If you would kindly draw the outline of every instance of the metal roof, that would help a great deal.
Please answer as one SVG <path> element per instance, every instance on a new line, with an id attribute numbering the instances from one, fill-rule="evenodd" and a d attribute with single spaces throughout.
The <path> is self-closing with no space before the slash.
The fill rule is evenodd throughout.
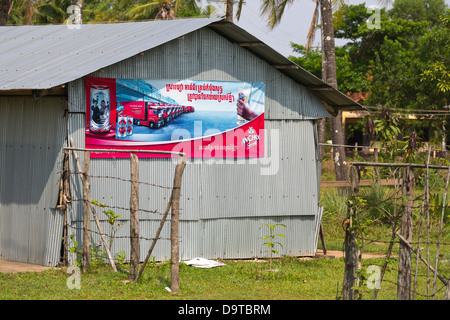
<path id="1" fill-rule="evenodd" d="M 299 83 L 305 86 L 335 110 L 340 109 L 347 110 L 362 109 L 362 106 L 344 94 L 332 88 L 321 80 L 288 59 L 236 25 L 224 19 L 210 18 L 197 18 L 108 24 L 82 24 L 77 30 L 66 25 L 14 26 L 0 27 L 0 91 L 15 90 L 51 89 L 82 77 L 103 68 L 165 43 L 201 28 L 208 27 L 229 40 L 248 50 Z"/>

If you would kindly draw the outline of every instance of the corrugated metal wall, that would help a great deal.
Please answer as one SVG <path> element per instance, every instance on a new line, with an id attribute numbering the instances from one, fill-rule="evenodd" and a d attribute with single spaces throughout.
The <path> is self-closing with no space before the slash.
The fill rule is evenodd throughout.
<path id="1" fill-rule="evenodd" d="M 286 235 L 284 247 L 280 254 L 315 254 L 317 242 L 317 226 L 321 216 L 319 206 L 318 173 L 320 168 L 314 119 L 329 116 L 321 102 L 307 90 L 250 53 L 206 28 L 109 67 L 90 76 L 118 78 L 145 79 L 180 79 L 232 81 L 258 81 L 266 83 L 265 123 L 267 152 L 265 159 L 225 160 L 221 163 L 211 159 L 190 159 L 184 171 L 181 204 L 180 229 L 181 243 L 180 252 L 183 260 L 199 256 L 209 258 L 246 258 L 264 255 L 261 238 L 265 231 L 261 228 L 267 223 L 285 223 L 289 228 L 280 231 Z M 142 184 L 140 188 L 140 208 L 145 211 L 140 213 L 140 233 L 142 237 L 153 238 L 170 194 L 169 189 Z M 85 96 L 83 78 L 69 84 L 69 105 L 68 130 L 78 146 L 84 147 Z M 91 178 L 92 199 L 118 207 L 129 207 L 130 186 L 127 182 L 105 178 Z M 140 181 L 167 187 L 172 185 L 175 161 L 171 159 L 140 159 Z M 115 177 L 130 179 L 129 159 L 91 159 L 91 175 Z M 168 240 L 170 227 L 168 222 L 162 233 L 163 239 L 157 245 L 154 252 L 157 260 L 170 257 L 170 244 Z M 129 225 L 125 224 L 120 231 L 113 247 L 114 252 L 123 250 L 129 255 Z M 81 228 L 82 220 L 82 205 L 80 201 L 73 201 L 70 218 L 73 227 Z M 73 198 L 81 200 L 81 185 L 75 179 L 72 183 Z M 141 258 L 145 257 L 151 241 L 141 241 Z M 116 209 L 116 214 L 121 214 L 126 222 L 129 216 L 127 210 Z M 108 226 L 101 214 L 104 231 L 108 230 Z M 81 232 L 72 229 L 81 243 Z M 155 215 L 144 210 L 157 210 Z M 72 158 L 71 169 L 75 167 Z M 94 241 L 100 238 L 94 234 Z"/>
<path id="2" fill-rule="evenodd" d="M 33 101 L 31 97 L 0 96 L 0 235 L 0 258 L 9 260 L 43 265 L 54 266 L 59 262 L 63 221 L 63 213 L 55 208 L 57 204 L 61 169 L 61 152 L 66 134 L 66 120 L 64 113 L 65 99 L 58 97 L 44 97 Z"/>

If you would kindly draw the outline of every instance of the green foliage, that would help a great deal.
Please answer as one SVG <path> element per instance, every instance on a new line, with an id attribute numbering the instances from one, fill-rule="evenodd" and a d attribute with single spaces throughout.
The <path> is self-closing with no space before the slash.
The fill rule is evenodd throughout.
<path id="1" fill-rule="evenodd" d="M 369 134 L 374 141 L 380 141 L 383 152 L 380 152 L 379 159 L 380 162 L 396 162 L 400 157 L 403 161 L 414 162 L 423 159 L 419 159 L 415 152 L 419 146 L 419 142 L 417 137 L 417 133 L 413 130 L 409 132 L 402 131 L 399 125 L 400 123 L 399 119 L 392 114 L 390 108 L 387 107 L 382 109 L 380 113 L 376 113 L 367 117 L 366 118 L 366 133 Z"/>
<path id="2" fill-rule="evenodd" d="M 272 224 L 274 225 L 268 224 L 263 225 L 269 229 L 269 234 L 265 236 L 262 237 L 262 240 L 269 240 L 263 243 L 267 246 L 268 250 L 269 248 L 270 258 L 270 264 L 269 269 L 271 269 L 272 263 L 272 258 L 274 253 L 278 255 L 278 251 L 274 249 L 276 245 L 280 246 L 281 248 L 283 247 L 281 243 L 275 240 L 276 237 L 281 237 L 285 238 L 285 235 L 278 233 L 280 234 L 274 234 L 274 228 L 278 226 L 285 227 L 286 229 L 286 225 L 278 223 L 279 224 Z"/>
<path id="3" fill-rule="evenodd" d="M 339 194 L 337 190 L 330 189 L 326 189 L 326 192 L 321 192 L 320 204 L 324 209 L 323 216 L 322 220 L 324 225 L 334 225 L 332 226 L 340 225 L 344 221 L 347 214 L 347 205 L 346 198 Z M 343 230 L 340 228 L 334 228 L 328 231 L 333 237 L 337 236 Z"/>
<path id="4" fill-rule="evenodd" d="M 421 73 L 422 77 L 421 81 L 437 81 L 436 86 L 438 91 L 444 93 L 450 90 L 450 72 L 442 61 L 437 61 L 432 65 L 430 69 L 426 69 L 422 74 Z"/>
<path id="5" fill-rule="evenodd" d="M 70 240 L 68 244 L 69 253 L 71 254 L 75 254 L 74 262 L 76 266 L 80 267 L 81 269 L 82 265 L 82 250 L 79 250 L 78 247 L 78 241 L 76 241 L 73 234 L 71 234 L 69 238 L 70 238 Z"/>
<path id="6" fill-rule="evenodd" d="M 395 19 L 401 19 L 415 21 L 425 21 L 429 22 L 432 26 L 440 24 L 439 17 L 446 9 L 446 4 L 444 0 L 396 0 L 393 4 L 393 8 L 389 12 L 390 16 Z"/>
<path id="7" fill-rule="evenodd" d="M 429 21 L 414 21 L 399 19 L 392 19 L 390 23 L 382 24 L 382 29 L 396 26 L 388 31 L 383 39 L 379 44 L 372 63 L 371 74 L 373 81 L 371 85 L 371 94 L 367 102 L 372 105 L 381 104 L 386 107 L 408 109 L 441 109 L 447 102 L 448 97 L 445 93 L 448 87 L 448 74 L 445 66 L 450 59 L 450 28 L 439 26 L 429 27 L 433 24 Z M 448 14 L 448 10 L 442 12 L 441 23 L 445 23 L 445 18 Z"/>
<path id="8" fill-rule="evenodd" d="M 347 200 L 348 212 L 347 220 L 344 223 L 345 226 L 348 223 L 350 218 L 352 218 L 352 225 L 348 226 L 348 230 L 355 232 L 357 240 L 356 241 L 356 247 L 362 248 L 364 240 L 368 232 L 368 228 L 373 224 L 373 220 L 367 217 L 367 214 L 361 214 L 362 210 L 367 204 L 367 200 L 361 197 L 357 196 L 352 196 Z"/>
<path id="9" fill-rule="evenodd" d="M 188 17 L 208 17 L 213 13 L 212 6 L 207 6 L 204 10 L 201 6 L 201 0 L 178 0 L 169 2 L 165 0 L 156 0 L 152 1 L 138 0 L 83 0 L 82 17 L 84 23 L 104 23 L 145 20 L 159 18 L 161 19 L 161 12 L 171 9 L 175 17 L 181 18 Z M 67 10 L 72 3 L 70 0 L 48 0 L 24 1 L 14 1 L 14 7 L 8 20 L 10 25 L 35 24 L 63 24 L 70 15 Z"/>
<path id="10" fill-rule="evenodd" d="M 124 251 L 120 251 L 114 254 L 112 253 L 113 243 L 117 234 L 121 228 L 126 222 L 119 220 L 122 216 L 117 214 L 111 209 L 101 211 L 107 216 L 107 221 L 111 227 L 111 233 L 109 236 L 109 243 L 108 245 L 115 261 L 119 264 L 124 264 L 126 260 L 126 255 Z M 107 257 L 106 251 L 99 242 L 94 247 L 94 254 L 98 259 L 96 260 L 105 262 Z M 91 203 L 101 208 L 105 208 L 108 206 L 104 203 L 100 203 L 96 200 L 92 200 Z"/>
<path id="11" fill-rule="evenodd" d="M 344 45 L 336 48 L 336 59 L 338 87 L 341 92 L 364 93 L 369 95 L 363 102 L 367 105 L 406 109 L 439 109 L 448 104 L 449 80 L 448 63 L 450 59 L 450 34 L 448 5 L 442 0 L 396 0 L 393 4 L 393 9 L 389 11 L 382 7 L 380 11 L 380 28 L 369 28 L 366 22 L 370 15 L 365 4 L 344 6 L 344 16 L 340 23 L 336 23 L 335 38 L 349 41 Z M 315 75 L 321 78 L 321 54 L 319 50 L 312 50 L 307 54 L 303 46 L 291 43 L 292 48 L 299 56 L 289 58 Z"/>
<path id="12" fill-rule="evenodd" d="M 362 202 L 359 210 L 365 214 L 365 219 L 370 220 L 372 224 L 378 225 L 385 224 L 390 225 L 392 221 L 392 215 L 394 211 L 395 201 L 397 200 L 394 192 L 391 188 L 384 186 L 379 186 L 375 184 L 369 188 L 365 188 L 360 190 L 360 197 L 366 200 L 363 204 Z"/>
<path id="13" fill-rule="evenodd" d="M 92 267 L 96 267 L 108 263 L 108 258 L 106 250 L 103 245 L 103 244 L 99 242 L 95 242 L 91 240 L 91 253 L 90 251 L 91 258 L 90 262 Z M 109 209 L 102 212 L 107 216 L 107 221 L 111 226 L 112 234 L 109 236 L 110 240 L 108 245 L 111 250 L 116 233 L 121 229 L 122 224 L 119 219 L 122 215 L 117 215 L 111 210 Z M 82 266 L 82 250 L 78 250 L 79 243 L 75 239 L 74 235 L 71 233 L 69 244 L 68 242 L 69 253 L 75 255 L 74 261 L 75 265 L 81 268 Z M 111 252 L 116 263 L 122 265 L 126 263 L 126 255 L 124 251 L 121 251 L 114 254 Z M 106 208 L 106 204 L 102 204 L 95 200 L 91 200 L 93 204 L 102 208 Z"/>
<path id="14" fill-rule="evenodd" d="M 336 65 L 336 72 L 338 84 L 338 89 L 343 92 L 352 92 L 367 91 L 368 78 L 365 70 L 358 69 L 358 64 L 353 63 L 350 58 L 350 51 L 348 47 L 335 47 Z M 314 49 L 306 53 L 306 49 L 304 46 L 291 43 L 291 46 L 294 52 L 295 52 L 301 55 L 297 57 L 291 56 L 288 58 L 295 63 L 301 66 L 316 76 L 321 78 L 322 55 L 320 49 Z"/>
<path id="15" fill-rule="evenodd" d="M 162 18 L 162 13 L 171 10 L 175 16 L 179 18 L 190 17 L 197 17 L 202 16 L 206 12 L 201 9 L 199 0 L 179 0 L 169 3 L 163 0 L 148 1 L 140 0 L 116 0 L 110 1 L 94 0 L 86 1 L 85 18 L 83 19 L 87 22 L 96 21 L 107 21 L 111 22 L 128 21 L 135 21 Z"/>
<path id="16" fill-rule="evenodd" d="M 35 21 L 38 24 L 63 24 L 65 20 L 69 17 L 69 13 L 67 13 L 67 8 L 73 3 L 69 0 L 47 0 L 42 2 L 38 7 L 37 6 Z"/>
<path id="17" fill-rule="evenodd" d="M 444 196 L 437 192 L 433 192 L 435 193 L 430 194 L 430 204 L 429 208 L 430 214 L 433 220 L 436 221 L 440 221 L 442 214 L 442 210 L 444 209 L 444 222 L 445 226 L 443 227 L 447 228 L 450 223 L 450 209 L 448 201 L 448 198 L 444 208 L 443 198 L 443 197 Z"/>
<path id="18" fill-rule="evenodd" d="M 277 237 L 286 237 L 282 234 L 274 234 L 274 230 L 276 226 L 278 226 L 287 227 L 283 224 L 276 224 L 272 225 L 266 224 L 265 226 L 270 229 L 270 234 L 263 237 L 262 240 L 266 240 L 268 239 L 270 240 L 264 243 L 265 244 L 266 244 L 268 249 L 270 249 L 270 252 L 273 253 L 278 254 L 278 251 L 274 249 L 275 245 L 277 244 L 282 247 L 282 244 L 278 242 L 276 242 L 273 240 Z"/>

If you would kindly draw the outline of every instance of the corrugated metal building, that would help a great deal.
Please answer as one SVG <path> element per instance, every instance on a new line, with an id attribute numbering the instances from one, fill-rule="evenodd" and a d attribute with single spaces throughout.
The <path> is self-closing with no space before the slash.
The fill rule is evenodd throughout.
<path id="1" fill-rule="evenodd" d="M 189 158 L 183 177 L 180 224 L 180 252 L 182 260 L 199 256 L 207 258 L 248 258 L 267 255 L 261 239 L 267 232 L 263 224 L 283 223 L 289 226 L 281 232 L 286 236 L 279 254 L 296 255 L 312 255 L 316 252 L 321 210 L 319 206 L 320 166 L 315 120 L 334 114 L 338 110 L 361 109 L 360 105 L 327 85 L 234 24 L 220 19 L 181 19 L 177 20 L 97 25 L 83 25 L 78 29 L 70 29 L 65 25 L 40 26 L 0 27 L 0 259 L 55 266 L 60 262 L 64 212 L 56 209 L 63 158 L 63 149 L 68 138 L 73 138 L 77 147 L 83 147 L 85 140 L 85 76 L 133 79 L 180 79 L 234 81 L 257 81 L 266 83 L 265 120 L 267 150 L 263 159 L 227 159 L 222 162 Z M 140 180 L 149 182 L 140 186 L 140 233 L 142 237 L 153 238 L 161 216 L 148 211 L 164 211 L 171 189 L 152 186 L 171 186 L 175 164 L 171 158 L 140 158 Z M 92 177 L 92 198 L 115 207 L 128 207 L 130 190 L 129 183 L 122 180 Z M 130 167 L 128 159 L 91 159 L 91 175 L 130 179 Z M 71 195 L 74 200 L 69 207 L 67 218 L 71 231 L 81 243 L 82 211 L 82 192 L 79 177 L 71 177 Z M 170 257 L 169 227 L 166 226 L 154 252 L 157 260 Z M 127 225 L 120 229 L 111 251 L 129 251 L 129 229 Z M 144 258 L 151 242 L 142 240 L 140 256 Z M 116 209 L 126 221 L 130 215 L 126 210 Z M 104 231 L 110 231 L 104 216 L 100 216 Z M 75 161 L 71 158 L 71 171 L 76 171 Z"/>

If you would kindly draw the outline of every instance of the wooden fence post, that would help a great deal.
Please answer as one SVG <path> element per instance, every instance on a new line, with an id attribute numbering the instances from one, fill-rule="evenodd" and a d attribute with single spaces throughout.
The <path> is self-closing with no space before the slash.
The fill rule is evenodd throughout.
<path id="1" fill-rule="evenodd" d="M 401 242 L 399 248 L 399 262 L 397 284 L 397 296 L 398 300 L 411 300 L 411 246 L 413 231 L 412 233 L 413 225 L 413 195 L 415 178 L 414 180 L 414 170 L 410 167 L 405 167 L 404 172 L 402 190 L 403 202 L 402 206 L 403 210 L 401 220 L 401 229 L 400 234 L 407 243 Z"/>
<path id="2" fill-rule="evenodd" d="M 351 288 L 357 285 L 357 277 L 356 272 L 359 265 L 358 262 L 359 251 L 356 242 L 356 232 L 352 229 L 353 225 L 353 220 L 354 208 L 352 203 L 348 202 L 347 219 L 345 223 L 346 227 L 344 244 L 345 256 L 345 267 L 343 283 L 342 296 L 342 300 L 354 300 L 356 296 L 356 290 Z M 359 170 L 357 166 L 350 166 L 350 199 L 357 195 L 359 191 Z"/>
<path id="3" fill-rule="evenodd" d="M 186 164 L 184 156 L 180 156 L 176 167 L 175 172 L 173 187 L 172 207 L 171 222 L 171 290 L 173 294 L 179 291 L 179 215 L 180 199 L 181 191 L 182 175 Z"/>
<path id="4" fill-rule="evenodd" d="M 134 281 L 138 270 L 140 258 L 139 230 L 139 219 L 138 215 L 139 203 L 139 166 L 138 157 L 134 154 L 130 154 L 131 183 L 130 211 L 130 236 L 131 246 L 130 259 L 129 280 Z"/>
<path id="5" fill-rule="evenodd" d="M 86 152 L 84 153 L 83 190 L 83 248 L 82 252 L 83 262 L 83 271 L 89 270 L 90 266 L 90 250 L 91 246 L 90 219 L 90 179 L 89 175 L 90 159 L 90 152 Z"/>
<path id="6" fill-rule="evenodd" d="M 65 150 L 64 153 L 63 170 L 62 181 L 63 179 L 62 186 L 63 192 L 62 192 L 64 212 L 63 238 L 63 253 L 62 262 L 63 266 L 68 266 L 69 251 L 68 244 L 68 226 L 67 217 L 68 213 L 67 206 L 70 199 L 69 180 L 70 176 L 69 169 L 69 151 Z"/>
<path id="7" fill-rule="evenodd" d="M 379 187 L 380 183 L 380 170 L 378 166 L 375 166 L 374 168 L 376 179 L 377 184 Z M 379 161 L 379 150 L 376 146 L 374 149 L 374 162 L 378 163 Z"/>

